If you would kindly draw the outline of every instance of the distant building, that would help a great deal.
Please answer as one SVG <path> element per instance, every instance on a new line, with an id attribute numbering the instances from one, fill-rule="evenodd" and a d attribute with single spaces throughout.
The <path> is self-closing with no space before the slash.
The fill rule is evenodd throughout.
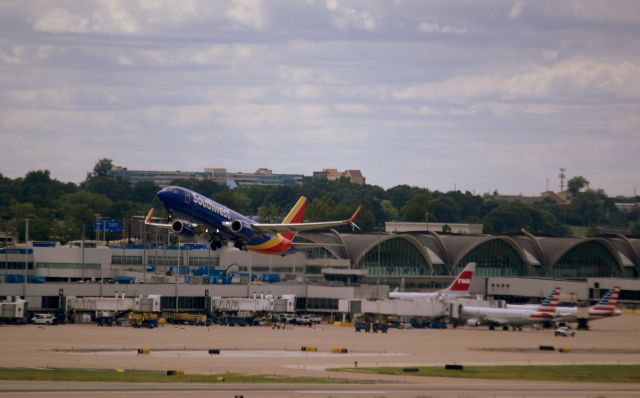
<path id="1" fill-rule="evenodd" d="M 483 230 L 483 224 L 477 224 L 455 223 L 421 222 L 385 222 L 385 231 L 391 233 L 423 232 L 429 231 L 433 232 L 444 233 L 449 232 L 459 234 L 482 234 Z"/>
<path id="2" fill-rule="evenodd" d="M 232 188 L 238 187 L 258 185 L 275 185 L 298 184 L 303 182 L 304 176 L 300 174 L 273 174 L 271 169 L 261 168 L 252 173 L 234 172 L 229 172 L 223 168 L 205 168 L 204 171 L 168 171 L 146 170 L 130 170 L 124 167 L 114 166 L 111 170 L 109 174 L 115 177 L 119 177 L 127 180 L 134 184 L 143 181 L 151 181 L 162 187 L 169 185 L 171 181 L 188 179 L 209 180 L 225 184 Z"/>
<path id="3" fill-rule="evenodd" d="M 343 172 L 339 171 L 336 169 L 324 169 L 321 171 L 313 171 L 313 179 L 325 179 L 331 181 L 335 181 L 341 178 L 346 178 L 352 183 L 362 185 L 366 184 L 366 179 L 362 174 L 360 170 L 346 170 Z"/>
<path id="4" fill-rule="evenodd" d="M 260 185 L 265 186 L 274 186 L 292 184 L 301 184 L 318 178 L 333 181 L 344 178 L 355 184 L 363 185 L 366 181 L 360 170 L 346 170 L 342 172 L 335 169 L 324 169 L 320 171 L 313 172 L 313 176 L 305 176 L 301 174 L 274 174 L 270 168 L 259 168 L 254 173 L 236 172 L 229 172 L 224 168 L 206 168 L 202 171 L 179 171 L 139 170 L 130 170 L 125 167 L 113 166 L 109 175 L 127 180 L 134 184 L 143 181 L 151 181 L 162 187 L 169 185 L 171 181 L 188 179 L 209 180 L 224 184 L 231 188 Z"/>
<path id="5" fill-rule="evenodd" d="M 212 179 L 211 173 L 205 172 L 181 171 L 134 170 L 130 170 L 125 167 L 117 166 L 113 166 L 109 174 L 114 177 L 119 177 L 129 181 L 133 184 L 145 181 L 151 181 L 162 187 L 169 185 L 171 181 L 175 180 L 190 179 L 196 179 L 201 180 Z"/>
<path id="6" fill-rule="evenodd" d="M 224 169 L 205 169 L 205 171 L 212 170 L 216 170 L 217 172 L 214 176 L 214 180 L 225 183 L 231 187 L 239 187 L 259 185 L 266 185 L 271 186 L 293 184 L 300 184 L 304 181 L 304 176 L 300 174 L 273 174 L 272 169 L 260 168 L 253 173 L 233 172 L 228 172 Z M 223 176 L 222 172 L 223 170 L 225 174 Z"/>
<path id="7" fill-rule="evenodd" d="M 636 209 L 640 209 L 640 203 L 615 203 L 616 208 L 621 211 L 624 212 L 630 212 Z"/>

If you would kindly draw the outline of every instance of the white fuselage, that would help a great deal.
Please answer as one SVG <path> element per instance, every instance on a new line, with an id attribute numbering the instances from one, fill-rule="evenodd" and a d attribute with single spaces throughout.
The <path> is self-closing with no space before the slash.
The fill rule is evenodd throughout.
<path id="1" fill-rule="evenodd" d="M 557 318 L 556 316 L 555 321 L 574 322 L 578 322 L 578 307 L 556 307 Z M 609 311 L 603 311 L 594 309 L 594 306 L 588 308 L 588 313 L 587 320 L 594 320 L 621 315 L 621 311 L 616 309 Z M 519 309 L 535 311 L 541 305 L 529 304 L 523 305 L 507 305 L 507 309 Z"/>
<path id="2" fill-rule="evenodd" d="M 489 307 L 478 307 L 464 306 L 460 315 L 463 320 L 475 320 L 481 324 L 494 325 L 519 326 L 530 325 L 543 322 L 552 319 L 552 317 L 538 313 L 536 309 L 491 308 Z"/>

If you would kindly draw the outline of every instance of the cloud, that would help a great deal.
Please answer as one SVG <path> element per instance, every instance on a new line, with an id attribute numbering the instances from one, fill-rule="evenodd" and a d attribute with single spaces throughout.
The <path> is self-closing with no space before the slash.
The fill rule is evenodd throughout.
<path id="1" fill-rule="evenodd" d="M 554 16 L 572 18 L 585 21 L 602 21 L 618 23 L 629 23 L 636 24 L 640 23 L 640 9 L 636 0 L 621 0 L 614 2 L 606 2 L 599 0 L 566 0 L 561 2 L 555 1 L 551 1 L 540 5 L 544 14 Z"/>
<path id="2" fill-rule="evenodd" d="M 344 30 L 350 28 L 363 29 L 369 31 L 376 29 L 376 20 L 366 11 L 360 11 L 356 9 L 345 6 L 338 0 L 327 0 L 326 5 L 331 14 L 331 19 L 334 26 L 340 30 Z"/>
<path id="3" fill-rule="evenodd" d="M 244 27 L 248 27 L 259 31 L 263 29 L 265 24 L 265 20 L 262 8 L 262 0 L 233 0 L 231 5 L 225 12 L 225 16 L 236 23 Z"/>
<path id="4" fill-rule="evenodd" d="M 15 178 L 34 167 L 49 168 L 57 179 L 80 181 L 98 158 L 110 157 L 123 166 L 142 169 L 200 169 L 214 165 L 244 172 L 267 166 L 278 172 L 308 172 L 321 167 L 360 168 L 371 183 L 389 186 L 404 183 L 451 190 L 453 184 L 485 191 L 489 186 L 505 193 L 537 193 L 545 184 L 537 170 L 555 169 L 558 157 L 570 170 L 581 171 L 592 181 L 608 174 L 616 176 L 607 187 L 613 194 L 630 192 L 623 177 L 638 184 L 640 111 L 640 45 L 637 39 L 639 8 L 636 1 L 551 0 L 466 2 L 464 8 L 449 1 L 319 0 L 243 1 L 215 0 L 96 0 L 82 3 L 73 0 L 0 1 L 0 134 L 6 147 L 0 160 L 0 173 Z M 282 142 L 295 143 L 297 149 L 282 160 Z M 507 163 L 487 161 L 487 156 L 506 153 Z"/>
<path id="5" fill-rule="evenodd" d="M 34 30 L 38 31 L 54 33 L 97 33 L 128 34 L 140 32 L 140 27 L 134 17 L 117 1 L 107 1 L 99 3 L 97 9 L 89 15 L 77 12 L 73 12 L 63 8 L 54 8 L 36 19 L 33 24 Z"/>
<path id="6" fill-rule="evenodd" d="M 640 99 L 640 67 L 628 62 L 613 64 L 584 61 L 568 61 L 549 67 L 537 67 L 530 71 L 509 75 L 483 75 L 451 78 L 438 82 L 411 86 L 392 93 L 397 100 L 426 100 L 435 101 L 442 100 L 461 103 L 483 99 L 496 99 L 508 101 L 523 100 L 538 100 L 543 99 L 550 102 L 571 98 L 580 102 L 616 98 L 621 100 Z"/>
<path id="7" fill-rule="evenodd" d="M 508 15 L 510 19 L 515 19 L 519 18 L 522 14 L 525 5 L 524 1 L 517 1 L 511 9 Z"/>
<path id="8" fill-rule="evenodd" d="M 454 27 L 450 25 L 446 24 L 441 24 L 437 22 L 421 22 L 418 27 L 418 30 L 424 33 L 429 33 L 452 34 L 462 34 L 470 32 L 467 28 L 461 27 Z"/>

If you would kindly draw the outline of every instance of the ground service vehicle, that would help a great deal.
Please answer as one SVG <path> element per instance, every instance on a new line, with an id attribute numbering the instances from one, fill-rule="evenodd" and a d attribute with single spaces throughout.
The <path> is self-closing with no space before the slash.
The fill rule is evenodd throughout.
<path id="1" fill-rule="evenodd" d="M 55 321 L 55 316 L 51 314 L 45 313 L 35 313 L 31 321 L 35 324 L 47 324 L 52 325 Z"/>
<path id="2" fill-rule="evenodd" d="M 575 337 L 575 331 L 571 330 L 567 327 L 566 326 L 562 326 L 555 329 L 554 336 L 573 337 Z"/>

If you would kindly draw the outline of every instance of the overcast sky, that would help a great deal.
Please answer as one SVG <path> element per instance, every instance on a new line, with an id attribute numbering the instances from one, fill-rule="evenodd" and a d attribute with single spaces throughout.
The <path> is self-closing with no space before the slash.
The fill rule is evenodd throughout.
<path id="1" fill-rule="evenodd" d="M 567 168 L 567 176 L 581 175 L 610 195 L 631 195 L 640 188 L 640 1 L 561 0 L 514 1 L 348 1 L 336 0 L 278 1 L 114 0 L 96 1 L 0 1 L 0 173 L 15 179 L 34 169 L 49 169 L 58 180 L 81 182 L 101 157 L 133 170 L 201 170 L 208 166 L 248 172 L 264 166 L 276 173 L 310 174 L 323 168 L 360 169 L 370 183 L 388 188 L 403 183 L 445 191 L 457 189 L 481 193 L 496 189 L 503 194 L 534 194 L 559 187 L 559 167 Z"/>

